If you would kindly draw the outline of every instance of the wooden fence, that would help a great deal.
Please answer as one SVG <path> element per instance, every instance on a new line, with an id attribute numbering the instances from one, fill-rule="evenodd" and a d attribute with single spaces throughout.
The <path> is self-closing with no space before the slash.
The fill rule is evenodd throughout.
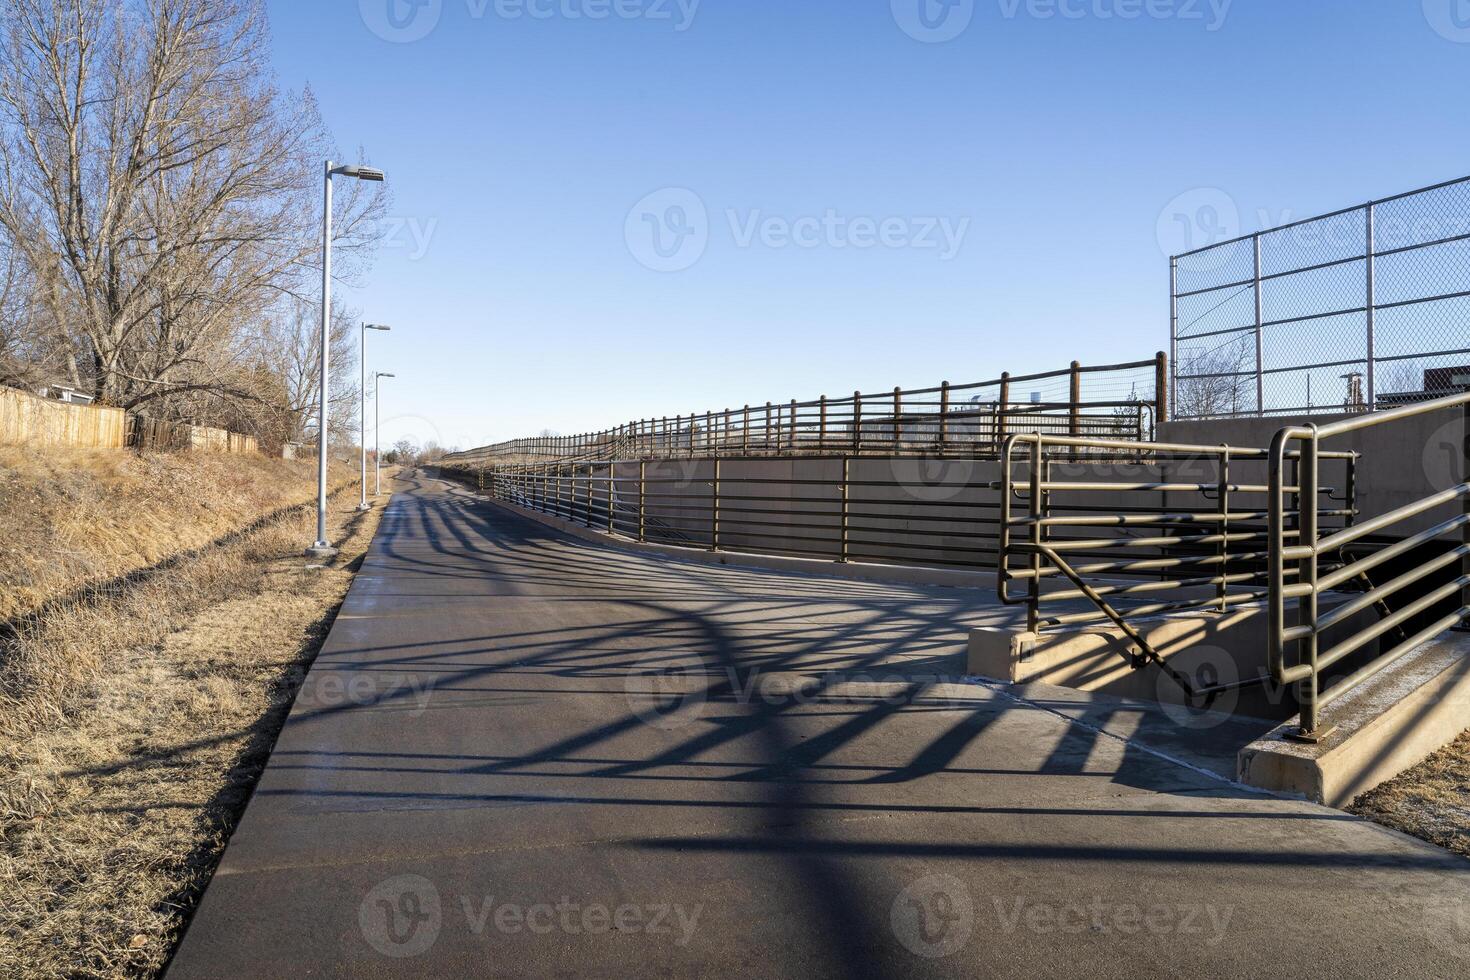
<path id="1" fill-rule="evenodd" d="M 127 445 L 127 416 L 123 409 L 66 403 L 42 398 L 17 389 L 0 387 L 0 443 L 33 445 L 43 447 L 122 448 Z"/>
<path id="2" fill-rule="evenodd" d="M 134 415 L 129 417 L 128 430 L 128 445 L 147 450 L 168 451 L 201 450 L 226 453 L 255 453 L 259 451 L 256 437 L 217 428 L 188 425 Z"/>
<path id="3" fill-rule="evenodd" d="M 159 451 L 201 450 L 228 453 L 254 453 L 259 451 L 256 437 L 214 428 L 175 423 L 130 414 L 119 408 L 66 403 L 40 397 L 14 388 L 0 387 L 0 444 L 57 447 L 116 449 L 128 447 Z"/>

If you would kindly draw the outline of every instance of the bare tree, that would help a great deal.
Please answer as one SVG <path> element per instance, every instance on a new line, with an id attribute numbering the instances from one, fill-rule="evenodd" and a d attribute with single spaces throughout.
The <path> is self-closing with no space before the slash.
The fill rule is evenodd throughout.
<path id="1" fill-rule="evenodd" d="M 1254 375 L 1250 372 L 1254 361 L 1253 352 L 1242 341 L 1236 340 L 1217 348 L 1181 354 L 1176 384 L 1175 413 L 1182 418 L 1203 418 L 1235 415 L 1255 411 Z"/>
<path id="2" fill-rule="evenodd" d="M 247 402 L 265 399 L 248 330 L 285 297 L 303 295 L 320 247 L 319 217 L 307 203 L 318 200 L 322 160 L 333 154 L 310 92 L 290 99 L 275 89 L 267 64 L 265 20 L 259 0 L 0 0 L 6 15 L 0 39 L 0 226 L 31 273 L 46 283 L 36 296 L 53 322 L 73 324 L 77 379 L 102 402 L 178 415 L 197 410 L 201 401 Z M 380 189 L 352 181 L 337 198 L 338 270 L 348 276 L 370 245 L 385 202 Z"/>
<path id="3" fill-rule="evenodd" d="M 263 398 L 257 429 L 270 445 L 291 442 L 303 442 L 316 438 L 320 376 L 319 339 L 319 304 L 311 300 L 295 299 L 280 305 L 255 337 L 253 361 L 260 375 L 259 383 L 271 385 L 269 397 Z M 330 443 L 340 445 L 355 444 L 360 392 L 357 368 L 358 349 L 355 318 L 348 311 L 334 310 L 330 340 Z"/>

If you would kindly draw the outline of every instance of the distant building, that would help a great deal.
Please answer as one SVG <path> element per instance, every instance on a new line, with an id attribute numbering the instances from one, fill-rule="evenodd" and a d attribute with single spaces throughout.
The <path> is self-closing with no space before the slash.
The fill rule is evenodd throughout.
<path id="1" fill-rule="evenodd" d="M 36 393 L 42 397 L 71 404 L 87 405 L 93 402 L 94 398 L 73 387 L 59 384 L 48 384 L 38 389 Z"/>
<path id="2" fill-rule="evenodd" d="M 1425 401 L 1470 390 L 1470 365 L 1425 369 L 1423 389 L 1419 391 L 1378 394 L 1377 399 L 1378 407 L 1389 407 Z"/>

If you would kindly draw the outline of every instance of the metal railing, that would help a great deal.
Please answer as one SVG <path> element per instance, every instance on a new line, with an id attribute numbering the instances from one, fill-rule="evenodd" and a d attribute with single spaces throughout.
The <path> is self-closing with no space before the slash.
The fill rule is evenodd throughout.
<path id="1" fill-rule="evenodd" d="M 1464 391 L 1470 383 L 1470 350 L 1463 327 L 1470 303 L 1465 277 L 1470 269 L 1470 181 L 1467 177 L 1219 242 L 1175 256 L 1171 261 L 1171 344 L 1173 417 L 1179 419 L 1324 412 L 1362 412 Z M 1181 216 L 1211 232 L 1218 223 L 1202 214 Z"/>
<path id="2" fill-rule="evenodd" d="M 1202 687 L 1173 669 L 1136 624 L 1137 620 L 1190 609 L 1226 610 L 1268 598 L 1269 484 L 1248 482 L 1250 469 L 1260 472 L 1269 454 L 1261 448 L 1119 441 L 1018 434 L 1007 439 L 1001 461 L 997 589 L 1002 603 L 1026 606 L 1028 630 L 1110 621 L 1124 633 L 1133 648 L 1125 655 L 1136 670 L 1152 664 L 1173 678 L 1192 700 L 1203 700 L 1228 690 L 1267 682 L 1266 675 L 1232 684 Z M 1355 453 L 1326 453 L 1319 458 L 1342 461 L 1341 488 L 1317 487 L 1305 492 L 1318 502 L 1313 517 L 1349 527 L 1354 518 Z M 1046 606 L 1080 605 L 1083 609 L 1043 616 Z"/>
<path id="3" fill-rule="evenodd" d="M 992 381 L 909 390 L 898 388 L 882 393 L 757 405 L 635 421 L 598 432 L 567 436 L 550 435 L 510 441 L 446 456 L 452 465 L 475 468 L 534 463 L 640 459 L 849 454 L 853 455 L 994 456 L 1009 433 L 1034 432 L 1142 440 L 1151 437 L 1157 422 L 1166 418 L 1167 358 L 1161 353 L 1151 360 L 1088 367 L 1075 362 L 1066 369 L 1030 375 L 1004 375 Z"/>
<path id="4" fill-rule="evenodd" d="M 1279 431 L 1270 447 L 1269 584 L 1270 599 L 1268 633 L 1270 667 L 1278 684 L 1296 684 L 1301 713 L 1300 738 L 1317 742 L 1333 729 L 1322 724 L 1321 709 L 1424 643 L 1470 617 L 1470 482 L 1462 482 L 1348 527 L 1325 533 L 1313 508 L 1300 506 L 1318 486 L 1322 440 L 1463 405 L 1466 422 L 1464 481 L 1470 480 L 1470 394 L 1462 394 L 1324 425 L 1289 426 Z M 1324 613 L 1319 608 L 1320 595 L 1372 570 L 1410 556 L 1409 569 Z M 1325 651 L 1319 648 L 1324 631 L 1371 607 L 1380 609 L 1380 620 L 1370 627 L 1355 631 Z M 1396 540 L 1352 562 L 1344 559 L 1345 552 L 1371 536 L 1396 531 Z M 1460 513 L 1414 532 L 1404 533 L 1407 521 L 1422 523 L 1431 512 L 1459 503 Z M 1458 531 L 1461 543 L 1427 559 L 1410 553 Z M 1323 676 L 1338 664 L 1357 668 L 1325 685 Z M 1372 644 L 1394 632 L 1399 642 L 1372 655 Z M 1296 625 L 1287 625 L 1288 602 L 1295 603 Z M 1289 460 L 1295 460 L 1295 475 L 1289 479 L 1285 471 Z M 1287 649 L 1295 647 L 1294 663 L 1287 664 Z M 1291 442 L 1302 444 L 1299 453 L 1287 450 Z"/>
<path id="5" fill-rule="evenodd" d="M 650 461 L 561 463 L 458 471 L 493 499 L 549 514 L 579 525 L 636 541 L 724 551 L 781 555 L 845 562 L 900 564 L 990 570 L 994 558 L 998 520 L 994 481 L 959 460 L 952 478 L 929 483 L 930 493 L 915 492 L 890 460 L 842 456 L 802 458 L 787 475 L 762 475 L 760 460 L 705 459 L 692 463 Z"/>

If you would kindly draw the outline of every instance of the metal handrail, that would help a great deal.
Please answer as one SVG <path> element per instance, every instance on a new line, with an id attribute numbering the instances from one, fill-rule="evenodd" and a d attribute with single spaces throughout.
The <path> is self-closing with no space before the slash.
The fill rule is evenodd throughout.
<path id="1" fill-rule="evenodd" d="M 808 455 L 994 455 L 1008 433 L 1037 431 L 1068 435 L 1121 436 L 1131 442 L 1149 437 L 1158 421 L 1167 418 L 1166 392 L 1167 358 L 1159 353 L 1154 359 L 1117 364 L 1085 366 L 1077 362 L 1062 370 L 1013 377 L 1008 373 L 989 381 L 875 393 L 758 405 L 640 420 L 592 433 L 519 439 L 448 455 L 451 466 L 484 468 L 534 462 L 582 462 L 641 459 Z M 1146 371 L 1152 375 L 1153 398 L 1083 397 L 1083 378 L 1109 373 Z M 1016 385 L 1047 380 L 1067 385 L 1065 396 L 1034 403 L 1011 397 Z"/>
<path id="2" fill-rule="evenodd" d="M 1264 498 L 1271 486 L 1237 481 L 1240 463 L 1264 464 L 1269 451 L 1249 446 L 1124 442 L 1018 433 L 1008 438 L 1002 450 L 997 589 L 1002 603 L 1026 606 L 1027 630 L 1109 622 L 1123 632 L 1134 649 L 1123 654 L 1136 670 L 1153 665 L 1172 678 L 1192 702 L 1205 703 L 1223 691 L 1267 682 L 1267 675 L 1228 685 L 1203 686 L 1175 670 L 1135 624 L 1142 618 L 1191 609 L 1222 611 L 1266 599 L 1268 527 L 1265 503 L 1241 506 L 1242 497 Z M 1322 457 L 1342 461 L 1345 470 L 1342 488 L 1318 487 L 1311 494 L 1317 515 L 1350 525 L 1355 517 L 1356 453 L 1323 453 Z M 1070 480 L 1055 477 L 1058 463 L 1112 463 L 1123 461 L 1152 467 L 1151 479 L 1098 480 L 1092 473 Z M 1193 481 L 1167 471 L 1203 461 L 1214 469 L 1213 478 Z M 1043 616 L 1045 606 L 1081 600 L 1089 609 Z M 1165 601 L 1123 605 L 1162 592 L 1182 593 Z M 1048 579 L 1065 578 L 1072 588 L 1045 588 Z M 1062 498 L 1068 494 L 1083 500 L 1100 499 L 1093 507 Z M 1073 565 L 1073 556 L 1102 560 Z M 1013 583 L 1024 586 L 1024 594 L 1012 590 Z M 1026 473 L 1017 473 L 1023 455 Z"/>
<path id="3" fill-rule="evenodd" d="M 1324 425 L 1295 425 L 1282 428 L 1273 439 L 1269 461 L 1269 592 L 1268 655 L 1271 674 L 1279 684 L 1296 684 L 1300 713 L 1299 739 L 1318 742 L 1333 730 L 1322 719 L 1323 708 L 1440 633 L 1470 618 L 1470 482 L 1462 482 L 1335 533 L 1322 535 L 1315 509 L 1300 506 L 1318 484 L 1322 440 L 1449 409 L 1462 408 L 1467 428 L 1465 447 L 1467 470 L 1470 474 L 1470 392 L 1346 419 Z M 1322 592 L 1383 564 L 1456 530 L 1462 534 L 1460 545 L 1381 584 L 1369 586 L 1364 594 L 1324 615 L 1318 607 Z M 1403 538 L 1363 560 L 1323 574 L 1322 563 L 1335 560 L 1347 545 L 1459 500 L 1463 513 Z M 1371 606 L 1378 606 L 1384 618 L 1324 651 L 1319 646 L 1324 630 Z M 1381 650 L 1348 676 L 1324 686 L 1324 675 L 1330 668 L 1363 651 L 1385 634 L 1399 629 L 1401 640 L 1386 651 Z M 1385 600 L 1415 588 L 1459 562 L 1461 574 L 1390 612 Z M 1426 623 L 1412 635 L 1402 633 L 1405 627 L 1458 596 L 1459 607 Z M 1286 485 L 1286 461 L 1295 457 L 1295 488 Z M 1286 626 L 1287 601 L 1295 601 L 1297 626 Z M 1288 562 L 1296 562 L 1295 583 L 1287 583 Z M 1287 647 L 1295 646 L 1294 663 L 1287 664 Z M 1287 449 L 1293 441 L 1302 444 L 1298 453 Z"/>
<path id="4" fill-rule="evenodd" d="M 680 475 L 646 460 L 527 464 L 479 470 L 441 462 L 441 468 L 474 483 L 492 499 L 546 513 L 597 531 L 637 541 L 723 551 L 785 555 L 842 562 L 898 564 L 990 570 L 995 552 L 995 482 L 988 478 L 945 483 L 955 494 L 944 499 L 923 499 L 906 492 L 900 476 L 882 473 L 881 461 L 863 460 L 879 472 L 865 476 L 854 472 L 855 456 L 812 457 L 813 477 L 762 477 L 713 458 L 697 459 L 698 469 Z"/>

